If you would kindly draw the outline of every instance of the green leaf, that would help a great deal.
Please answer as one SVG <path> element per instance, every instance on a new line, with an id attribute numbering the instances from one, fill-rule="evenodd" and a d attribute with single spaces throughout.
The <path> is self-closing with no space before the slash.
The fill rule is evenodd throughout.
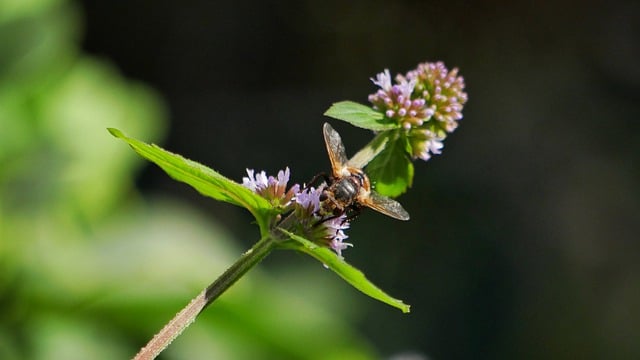
<path id="1" fill-rule="evenodd" d="M 179 155 L 169 152 L 154 144 L 148 144 L 133 138 L 129 138 L 117 129 L 107 128 L 112 135 L 125 141 L 140 155 L 158 165 L 170 176 L 176 180 L 183 182 L 191 186 L 203 195 L 246 208 L 252 213 L 260 225 L 261 229 L 266 229 L 265 225 L 268 217 L 274 211 L 271 204 L 264 198 L 243 186 L 223 176 L 217 172 L 203 165 L 185 158 Z"/>
<path id="2" fill-rule="evenodd" d="M 405 304 L 401 300 L 393 298 L 368 280 L 363 273 L 354 267 L 347 263 L 334 252 L 324 247 L 319 246 L 312 242 L 300 236 L 283 229 L 279 229 L 297 243 L 292 247 L 313 257 L 325 265 L 358 290 L 371 297 L 399 309 L 404 313 L 410 312 L 410 305 Z"/>
<path id="3" fill-rule="evenodd" d="M 399 128 L 401 126 L 394 122 L 385 121 L 384 114 L 364 105 L 350 101 L 344 101 L 335 103 L 323 114 L 326 116 L 345 121 L 350 123 L 355 126 L 376 131 L 381 131 Z"/>
<path id="4" fill-rule="evenodd" d="M 407 138 L 396 133 L 396 136 L 392 136 L 386 145 L 385 149 L 368 164 L 366 171 L 376 191 L 383 195 L 391 197 L 397 197 L 403 193 L 411 186 L 414 173 L 414 168 L 413 164 L 408 156 L 408 143 Z"/>

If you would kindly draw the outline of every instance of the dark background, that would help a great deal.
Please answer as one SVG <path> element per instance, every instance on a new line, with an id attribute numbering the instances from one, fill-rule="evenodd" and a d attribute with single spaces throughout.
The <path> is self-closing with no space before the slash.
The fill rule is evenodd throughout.
<path id="1" fill-rule="evenodd" d="M 637 228 L 640 211 L 639 179 L 640 129 L 640 6 L 639 2 L 383 1 L 339 1 L 229 2 L 213 1 L 163 2 L 140 0 L 123 2 L 83 1 L 86 31 L 84 50 L 110 60 L 127 76 L 154 86 L 166 99 L 172 123 L 164 147 L 210 166 L 239 181 L 247 167 L 272 172 L 289 165 L 294 181 L 302 183 L 329 166 L 321 138 L 322 114 L 334 101 L 352 100 L 364 103 L 375 88 L 368 79 L 387 67 L 394 74 L 412 69 L 419 62 L 441 60 L 465 76 L 469 97 L 460 126 L 445 142 L 444 154 L 416 164 L 415 184 L 400 200 L 413 217 L 407 224 L 367 211 L 353 225 L 349 238 L 356 245 L 345 257 L 386 290 L 413 305 L 409 316 L 373 301 L 361 301 L 367 311 L 356 326 L 386 354 L 413 349 L 435 359 L 470 358 L 640 358 L 640 261 Z M 149 165 L 138 180 L 145 193 L 169 193 L 184 197 L 224 223 L 249 245 L 257 233 L 245 212 L 204 198 Z M 369 140 L 371 133 L 330 119 L 352 153 Z M 288 253 L 268 259 L 263 266 L 272 269 L 291 260 Z"/>

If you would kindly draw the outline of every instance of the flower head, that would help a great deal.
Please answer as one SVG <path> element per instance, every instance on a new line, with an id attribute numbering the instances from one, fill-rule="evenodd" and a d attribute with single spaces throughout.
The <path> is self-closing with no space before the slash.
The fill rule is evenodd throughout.
<path id="1" fill-rule="evenodd" d="M 383 113 L 385 117 L 401 125 L 412 146 L 412 157 L 427 160 L 434 154 L 440 154 L 446 134 L 452 132 L 457 128 L 459 120 L 462 119 L 462 109 L 467 100 L 467 95 L 464 91 L 465 84 L 463 78 L 459 76 L 457 67 L 449 71 L 442 62 L 430 63 L 426 61 L 404 75 L 396 75 L 395 84 L 391 85 L 391 77 L 387 69 L 376 76 L 376 80 L 372 79 L 373 83 L 380 87 L 376 93 L 369 95 L 369 101 L 373 104 L 373 108 Z"/>
<path id="2" fill-rule="evenodd" d="M 349 223 L 345 214 L 337 216 L 327 216 L 321 213 L 321 203 L 320 198 L 327 184 L 323 184 L 317 188 L 311 187 L 299 192 L 294 199 L 297 205 L 295 210 L 296 216 L 300 219 L 304 226 L 305 237 L 312 239 L 316 242 L 333 250 L 340 256 L 342 251 L 353 244 L 342 242 L 348 237 L 343 231 L 349 228 Z"/>
<path id="3" fill-rule="evenodd" d="M 462 117 L 462 109 L 468 98 L 464 89 L 465 85 L 463 77 L 458 76 L 458 68 L 449 71 L 442 61 L 434 63 L 425 63 L 419 64 L 417 68 L 407 73 L 407 78 L 412 79 L 417 81 L 415 89 L 417 93 L 427 100 L 427 102 L 434 112 L 433 117 L 443 124 L 443 128 L 448 132 L 452 132 L 458 126 L 458 122 Z"/>
<path id="4" fill-rule="evenodd" d="M 381 87 L 377 92 L 369 96 L 369 101 L 373 104 L 375 109 L 383 111 L 386 117 L 392 119 L 401 124 L 408 129 L 412 126 L 420 126 L 432 116 L 432 111 L 425 107 L 425 103 L 424 99 L 412 99 L 412 94 L 417 81 L 404 79 L 397 84 L 391 86 L 388 70 L 383 73 L 378 74 L 378 81 L 374 81 L 375 84 Z"/>
<path id="5" fill-rule="evenodd" d="M 290 171 L 288 166 L 284 171 L 280 170 L 276 177 L 266 175 L 265 171 L 262 171 L 256 174 L 253 169 L 247 169 L 248 177 L 243 177 L 243 185 L 253 191 L 259 194 L 271 202 L 272 205 L 286 207 L 290 205 L 293 198 L 299 191 L 299 185 L 295 184 L 287 190 L 287 186 L 290 176 Z"/>
<path id="6" fill-rule="evenodd" d="M 251 169 L 247 169 L 248 176 L 243 178 L 243 185 L 268 200 L 275 206 L 281 207 L 282 212 L 292 211 L 290 215 L 294 217 L 288 224 L 287 229 L 322 246 L 332 249 L 341 257 L 342 250 L 353 245 L 342 241 L 348 237 L 344 231 L 350 227 L 345 214 L 338 216 L 324 214 L 321 209 L 320 197 L 327 185 L 323 184 L 317 188 L 311 187 L 300 190 L 299 184 L 294 184 L 287 191 L 287 186 L 291 173 L 287 167 L 284 171 L 279 171 L 276 177 L 269 176 L 263 171 L 257 173 Z"/>

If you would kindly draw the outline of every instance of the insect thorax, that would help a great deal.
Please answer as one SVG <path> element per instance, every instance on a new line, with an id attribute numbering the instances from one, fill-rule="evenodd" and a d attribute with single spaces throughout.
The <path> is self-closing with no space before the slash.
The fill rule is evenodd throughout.
<path id="1" fill-rule="evenodd" d="M 358 194 L 359 190 L 362 185 L 361 181 L 355 176 L 351 176 L 340 179 L 331 186 L 335 200 L 339 201 L 346 204 L 352 203 L 356 198 Z"/>
<path id="2" fill-rule="evenodd" d="M 370 184 L 366 175 L 362 170 L 355 168 L 347 168 L 349 172 L 349 175 L 335 180 L 330 187 L 333 197 L 336 201 L 340 202 L 341 207 L 346 207 L 356 202 L 363 193 L 368 193 L 370 190 Z"/>

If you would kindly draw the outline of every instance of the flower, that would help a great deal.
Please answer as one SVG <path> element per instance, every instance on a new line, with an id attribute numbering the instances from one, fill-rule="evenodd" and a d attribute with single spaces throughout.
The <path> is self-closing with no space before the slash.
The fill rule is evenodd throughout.
<path id="1" fill-rule="evenodd" d="M 412 147 L 414 158 L 419 158 L 425 161 L 429 160 L 432 154 L 440 154 L 444 144 L 441 142 L 446 138 L 444 134 L 439 135 L 435 132 L 431 130 L 426 129 L 424 130 L 417 130 L 410 132 L 409 140 Z"/>
<path id="2" fill-rule="evenodd" d="M 431 110 L 425 107 L 425 100 L 420 98 L 412 99 L 412 94 L 417 81 L 413 80 L 407 81 L 404 79 L 397 84 L 391 85 L 388 69 L 384 72 L 377 75 L 377 81 L 372 79 L 373 83 L 381 87 L 376 93 L 369 95 L 369 101 L 374 105 L 374 109 L 384 112 L 386 117 L 394 120 L 398 123 L 402 124 L 405 129 L 409 129 L 413 126 L 419 126 L 429 119 L 433 114 Z"/>
<path id="3" fill-rule="evenodd" d="M 391 76 L 388 69 L 377 75 L 375 81 L 372 77 L 372 82 L 380 88 L 373 94 L 369 95 L 369 100 L 375 109 L 383 113 L 386 118 L 399 124 L 405 131 L 404 135 L 408 138 L 412 148 L 410 152 L 413 157 L 428 160 L 434 154 L 440 154 L 446 134 L 454 131 L 462 117 L 462 109 L 468 98 L 464 89 L 465 85 L 464 80 L 458 73 L 457 67 L 449 71 L 442 62 L 426 62 L 418 65 L 416 69 L 410 71 L 405 75 L 396 75 L 395 84 L 391 84 Z"/>
<path id="4" fill-rule="evenodd" d="M 430 63 L 426 62 L 418 65 L 416 69 L 408 72 L 406 78 L 416 81 L 415 91 L 427 101 L 429 107 L 433 109 L 433 117 L 443 124 L 444 129 L 448 132 L 452 132 L 457 128 L 459 119 L 462 119 L 462 109 L 468 98 L 467 94 L 464 90 L 465 84 L 463 77 L 458 76 L 458 68 L 449 71 L 443 62 Z"/>
<path id="5" fill-rule="evenodd" d="M 275 206 L 279 206 L 286 207 L 290 205 L 293 198 L 299 191 L 299 184 L 294 184 L 287 192 L 286 188 L 290 177 L 290 171 L 288 167 L 284 171 L 280 170 L 275 178 L 272 176 L 267 176 L 264 170 L 256 174 L 253 169 L 247 169 L 248 177 L 243 177 L 243 185 L 253 191 L 259 194 L 271 202 Z"/>
<path id="6" fill-rule="evenodd" d="M 345 213 L 338 216 L 323 213 L 321 205 L 320 197 L 326 187 L 324 183 L 317 188 L 311 187 L 300 190 L 299 184 L 294 184 L 287 190 L 290 174 L 289 167 L 284 170 L 279 171 L 276 177 L 268 176 L 264 170 L 257 173 L 252 169 L 247 169 L 248 176 L 243 178 L 243 185 L 258 194 L 270 201 L 272 205 L 280 207 L 282 213 L 291 211 L 290 216 L 295 217 L 287 222 L 287 230 L 297 234 L 322 246 L 330 248 L 342 258 L 342 251 L 353 244 L 342 242 L 348 237 L 344 231 L 350 227 Z M 276 221 L 272 222 L 279 226 L 286 221 Z"/>
<path id="7" fill-rule="evenodd" d="M 342 251 L 348 248 L 353 246 L 353 243 L 342 242 L 349 237 L 343 231 L 349 228 L 349 223 L 346 219 L 346 215 L 344 214 L 338 217 L 332 217 L 328 219 L 322 220 L 322 224 L 324 225 L 325 233 L 324 239 L 329 241 L 328 246 L 332 249 L 342 258 Z"/>
<path id="8" fill-rule="evenodd" d="M 317 188 L 312 187 L 305 189 L 297 194 L 294 200 L 297 204 L 295 213 L 304 225 L 304 234 L 306 238 L 312 239 L 316 242 L 335 251 L 342 258 L 342 251 L 353 244 L 343 242 L 348 236 L 343 232 L 350 227 L 345 213 L 338 216 L 330 214 L 322 214 L 320 197 L 327 185 L 323 184 Z"/>
<path id="9" fill-rule="evenodd" d="M 384 72 L 377 74 L 376 79 L 375 81 L 372 77 L 371 80 L 375 85 L 379 86 L 382 90 L 386 91 L 390 90 L 392 86 L 390 73 L 388 69 L 385 69 Z"/>

